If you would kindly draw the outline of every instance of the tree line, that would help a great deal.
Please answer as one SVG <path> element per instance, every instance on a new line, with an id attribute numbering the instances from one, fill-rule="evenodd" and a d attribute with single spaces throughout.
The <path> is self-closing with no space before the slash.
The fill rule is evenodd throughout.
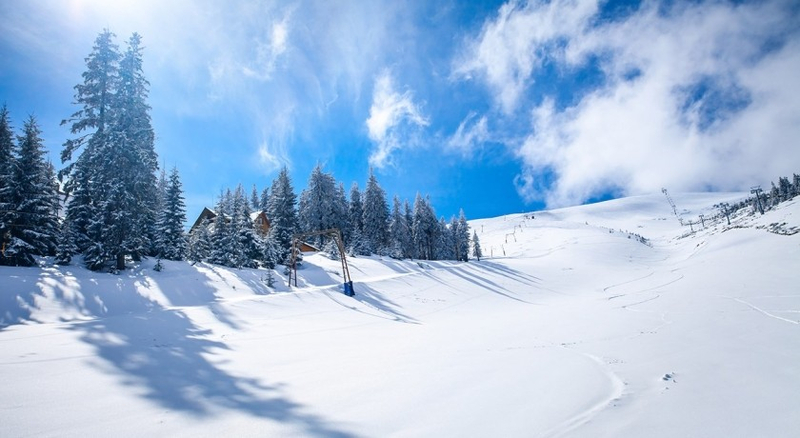
<path id="1" fill-rule="evenodd" d="M 214 211 L 216 216 L 212 224 L 207 219 L 191 232 L 186 259 L 193 261 L 203 261 L 233 267 L 255 267 L 260 265 L 271 268 L 278 264 L 289 265 L 293 236 L 300 233 L 336 228 L 341 231 L 346 251 L 352 256 L 376 254 L 400 259 L 447 260 L 469 261 L 472 240 L 473 255 L 481 257 L 477 235 L 470 236 L 467 220 L 463 212 L 448 221 L 437 217 L 429 198 L 418 194 L 413 205 L 394 196 L 391 209 L 384 190 L 371 170 L 363 194 L 357 183 L 353 183 L 347 196 L 344 185 L 318 165 L 313 169 L 305 189 L 297 196 L 287 169 L 283 168 L 270 186 L 259 192 L 254 185 L 249 198 L 241 185 L 220 195 Z M 335 257 L 339 256 L 336 244 L 323 236 L 314 236 L 306 242 Z M 263 211 L 270 222 L 269 232 L 264 237 L 258 234 L 252 220 L 252 213 Z"/>

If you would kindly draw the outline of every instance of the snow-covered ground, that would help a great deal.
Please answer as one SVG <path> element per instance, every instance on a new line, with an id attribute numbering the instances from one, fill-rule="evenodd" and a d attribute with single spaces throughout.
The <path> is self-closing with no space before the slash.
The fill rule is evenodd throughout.
<path id="1" fill-rule="evenodd" d="M 349 259 L 356 297 L 342 295 L 340 264 L 319 255 L 307 256 L 298 288 L 289 289 L 280 275 L 275 288 L 267 288 L 266 272 L 167 262 L 163 271 L 154 272 L 152 260 L 120 275 L 95 274 L 78 267 L 0 268 L 0 436 L 502 436 L 669 437 L 684 436 L 797 437 L 800 421 L 800 234 L 780 235 L 769 231 L 800 229 L 800 201 L 789 201 L 763 216 L 734 215 L 732 226 L 708 219 L 705 226 L 681 227 L 661 194 L 545 212 L 472 221 L 488 258 L 470 263 Z M 675 200 L 685 220 L 714 215 L 713 203 L 742 199 L 743 193 L 675 195 Z"/>

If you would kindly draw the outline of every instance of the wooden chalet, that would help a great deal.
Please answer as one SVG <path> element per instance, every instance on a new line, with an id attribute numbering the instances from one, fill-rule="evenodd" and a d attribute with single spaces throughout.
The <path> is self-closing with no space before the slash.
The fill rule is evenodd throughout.
<path id="1" fill-rule="evenodd" d="M 263 211 L 259 211 L 251 213 L 250 218 L 257 233 L 263 237 L 267 235 L 270 227 L 270 222 L 266 215 Z M 190 229 L 189 234 L 193 233 L 198 227 L 202 226 L 203 222 L 207 220 L 209 224 L 213 224 L 215 222 L 217 215 L 214 211 L 206 207 L 202 211 Z M 226 217 L 226 221 L 230 221 L 230 218 Z"/>

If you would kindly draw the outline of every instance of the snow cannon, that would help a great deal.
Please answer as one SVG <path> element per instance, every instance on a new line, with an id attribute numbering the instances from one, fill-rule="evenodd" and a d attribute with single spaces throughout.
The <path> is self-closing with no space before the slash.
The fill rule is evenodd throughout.
<path id="1" fill-rule="evenodd" d="M 348 281 L 343 284 L 344 288 L 344 294 L 351 297 L 355 295 L 353 287 L 353 283 L 352 281 Z"/>

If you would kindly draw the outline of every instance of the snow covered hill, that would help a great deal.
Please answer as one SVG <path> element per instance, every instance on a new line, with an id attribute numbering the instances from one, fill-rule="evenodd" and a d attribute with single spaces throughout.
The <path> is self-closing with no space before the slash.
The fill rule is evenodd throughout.
<path id="1" fill-rule="evenodd" d="M 267 272 L 166 262 L 163 272 L 152 271 L 152 260 L 118 276 L 92 273 L 79 267 L 0 268 L 0 436 L 428 436 L 664 436 L 795 436 L 800 428 L 800 312 L 800 202 L 789 201 L 761 216 L 738 211 L 729 227 L 724 220 L 706 219 L 705 226 L 681 227 L 662 194 L 576 207 L 472 221 L 487 258 L 469 263 L 405 261 L 367 257 L 349 259 L 356 297 L 342 295 L 340 264 L 321 255 L 307 256 L 296 288 L 286 287 L 286 278 L 275 272 L 275 288 L 268 287 Z M 676 195 L 675 201 L 683 218 L 714 217 L 714 204 L 743 199 L 744 193 Z"/>

